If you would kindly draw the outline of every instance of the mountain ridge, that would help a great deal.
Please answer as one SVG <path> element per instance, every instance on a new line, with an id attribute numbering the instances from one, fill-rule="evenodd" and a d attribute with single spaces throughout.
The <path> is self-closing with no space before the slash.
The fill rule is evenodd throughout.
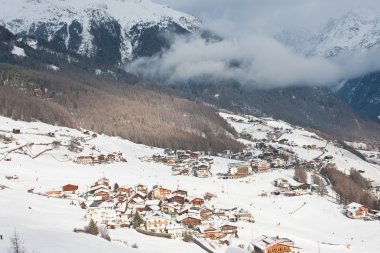
<path id="1" fill-rule="evenodd" d="M 366 9 L 354 9 L 340 17 L 336 18 L 331 18 L 319 31 L 315 32 L 306 29 L 286 30 L 274 37 L 286 46 L 292 48 L 295 52 L 308 57 L 322 57 L 334 60 L 338 57 L 349 55 L 364 54 L 369 56 L 378 51 L 380 44 L 380 18 L 374 11 Z M 371 69 L 364 73 L 354 77 L 345 79 L 331 88 L 342 100 L 360 114 L 370 119 L 380 123 L 379 87 L 380 83 L 379 72 Z"/>
<path id="2" fill-rule="evenodd" d="M 363 9 L 354 9 L 337 18 L 331 18 L 323 25 L 315 31 L 309 30 L 305 28 L 300 28 L 292 30 L 286 30 L 274 36 L 276 39 L 285 45 L 293 49 L 297 52 L 308 57 L 326 57 L 324 58 L 335 57 L 344 54 L 348 54 L 357 51 L 370 49 L 376 47 L 380 44 L 380 20 L 374 11 Z"/>
<path id="3" fill-rule="evenodd" d="M 10 7 L 1 9 L 0 14 L 1 18 L 0 23 L 15 34 L 33 35 L 38 39 L 50 41 L 55 41 L 63 47 L 85 56 L 99 58 L 99 61 L 107 61 L 114 64 L 123 64 L 140 56 L 141 47 L 146 41 L 140 39 L 148 30 L 155 39 L 159 38 L 165 30 L 178 30 L 182 33 L 190 32 L 199 28 L 200 20 L 188 14 L 173 10 L 166 6 L 153 3 L 149 0 L 113 0 L 106 2 L 98 0 L 86 0 L 82 1 L 66 0 L 59 1 L 45 0 L 15 0 L 11 5 L 5 0 L 1 0 L 0 5 Z M 156 54 L 158 50 L 154 50 L 143 56 Z M 109 57 L 104 58 L 105 55 L 110 55 Z"/>

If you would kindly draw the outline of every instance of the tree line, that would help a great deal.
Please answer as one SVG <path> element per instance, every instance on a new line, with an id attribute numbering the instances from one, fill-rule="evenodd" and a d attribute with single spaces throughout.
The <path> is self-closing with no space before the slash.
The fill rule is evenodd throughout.
<path id="1" fill-rule="evenodd" d="M 334 164 L 330 164 L 321 169 L 321 174 L 329 178 L 333 187 L 334 191 L 338 194 L 338 199 L 339 203 L 346 205 L 352 202 L 356 202 L 369 207 L 371 209 L 380 210 L 380 200 L 378 199 L 369 191 L 370 185 L 369 181 L 362 176 L 357 170 L 351 169 L 349 176 L 343 172 L 338 170 Z"/>

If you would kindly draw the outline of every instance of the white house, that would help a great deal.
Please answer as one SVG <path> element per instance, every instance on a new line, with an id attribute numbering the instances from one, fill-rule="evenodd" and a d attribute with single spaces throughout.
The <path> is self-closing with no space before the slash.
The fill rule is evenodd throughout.
<path id="1" fill-rule="evenodd" d="M 113 224 L 118 224 L 121 222 L 120 217 L 117 212 L 115 208 L 116 202 L 112 200 L 108 201 L 95 201 L 91 204 L 88 206 L 86 217 L 87 221 L 89 221 L 92 219 L 98 224 L 106 224 L 104 225 Z"/>
<path id="2" fill-rule="evenodd" d="M 145 229 L 152 232 L 159 233 L 165 233 L 166 228 L 171 222 L 171 217 L 161 212 L 150 212 L 146 214 L 144 218 L 145 225 Z"/>
<path id="3" fill-rule="evenodd" d="M 179 238 L 183 237 L 185 230 L 184 226 L 181 224 L 177 223 L 173 223 L 166 226 L 166 232 L 171 235 L 172 235 L 173 238 Z"/>

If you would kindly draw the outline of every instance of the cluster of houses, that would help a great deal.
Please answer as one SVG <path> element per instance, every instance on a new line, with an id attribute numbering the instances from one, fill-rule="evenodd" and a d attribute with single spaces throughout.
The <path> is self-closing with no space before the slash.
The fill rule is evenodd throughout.
<path id="1" fill-rule="evenodd" d="M 172 175 L 180 175 L 193 176 L 197 177 L 204 178 L 212 176 L 211 167 L 213 163 L 213 158 L 208 157 L 204 156 L 199 152 L 195 152 L 188 150 L 179 150 L 165 149 L 163 155 L 157 154 L 146 160 L 165 164 L 172 167 Z"/>
<path id="2" fill-rule="evenodd" d="M 79 156 L 74 159 L 74 162 L 79 164 L 86 165 L 91 165 L 107 163 L 120 162 L 126 162 L 126 160 L 122 155 L 122 153 L 111 153 L 111 154 L 104 155 L 106 154 L 101 154 L 97 156 L 90 155 L 86 156 Z"/>
<path id="3" fill-rule="evenodd" d="M 278 187 L 280 191 L 275 191 L 274 194 L 278 194 L 276 195 L 282 194 L 285 196 L 289 196 L 289 197 L 309 194 L 318 190 L 319 189 L 319 185 L 315 184 L 304 183 L 292 184 L 286 179 L 282 178 L 278 178 L 274 180 L 274 186 Z"/>
<path id="4" fill-rule="evenodd" d="M 228 159 L 233 159 L 248 162 L 250 162 L 253 168 L 256 169 L 256 172 L 263 172 L 268 171 L 271 169 L 283 168 L 287 168 L 298 162 L 298 158 L 296 154 L 292 150 L 281 147 L 275 147 L 269 144 L 265 141 L 261 140 L 254 145 L 249 145 L 248 147 L 237 153 L 233 153 L 231 150 L 226 150 L 218 155 Z"/>
<path id="5" fill-rule="evenodd" d="M 81 193 L 78 192 L 78 187 L 74 185 L 66 185 L 58 189 L 47 192 L 46 195 L 52 197 L 65 197 L 76 193 L 76 199 L 79 198 L 81 207 L 87 210 L 85 217 L 87 221 L 93 220 L 98 224 L 104 225 L 111 229 L 135 226 L 139 232 L 148 232 L 152 235 L 160 236 L 165 235 L 171 238 L 183 238 L 185 234 L 189 233 L 198 238 L 203 238 L 217 242 L 238 236 L 238 228 L 235 223 L 239 221 L 252 222 L 256 221 L 248 211 L 239 208 L 225 209 L 216 207 L 217 203 L 217 195 L 210 193 L 206 193 L 200 196 L 190 196 L 186 190 L 182 189 L 171 189 L 161 186 L 155 186 L 151 188 L 141 184 L 133 186 L 117 186 L 111 187 L 109 179 L 101 178 L 90 187 L 87 192 Z M 137 225 L 136 217 L 139 217 L 140 221 Z"/>
<path id="6" fill-rule="evenodd" d="M 62 198 L 71 198 L 78 195 L 79 193 L 78 189 L 79 189 L 78 185 L 68 184 L 58 188 L 52 189 L 46 192 L 45 191 L 45 195 L 49 197 Z"/>

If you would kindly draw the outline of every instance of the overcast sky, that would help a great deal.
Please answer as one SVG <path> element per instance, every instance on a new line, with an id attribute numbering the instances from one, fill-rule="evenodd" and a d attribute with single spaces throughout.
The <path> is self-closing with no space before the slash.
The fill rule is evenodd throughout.
<path id="1" fill-rule="evenodd" d="M 207 43 L 199 37 L 187 38 L 177 38 L 175 43 L 165 54 L 151 58 L 141 58 L 134 62 L 128 67 L 130 71 L 154 80 L 161 79 L 163 83 L 168 82 L 184 81 L 197 76 L 210 76 L 216 78 L 231 78 L 246 83 L 263 87 L 278 87 L 301 84 L 310 85 L 328 85 L 335 84 L 345 79 L 380 69 L 380 50 L 349 55 L 332 60 L 316 56 L 311 58 L 297 53 L 275 40 L 272 36 L 288 29 L 305 28 L 316 31 L 322 27 L 331 18 L 338 18 L 353 9 L 373 10 L 376 15 L 380 9 L 380 0 L 187 0 L 152 0 L 198 17 L 202 20 L 204 26 L 222 36 L 224 40 L 219 42 Z"/>
<path id="2" fill-rule="evenodd" d="M 366 8 L 376 10 L 380 9 L 380 0 L 152 0 L 158 3 L 164 4 L 175 9 L 186 12 L 201 18 L 208 27 L 215 22 L 228 24 L 229 23 L 231 30 L 239 30 L 239 26 L 250 26 L 257 32 L 266 32 L 273 33 L 286 28 L 298 26 L 307 27 L 318 26 L 324 23 L 331 17 L 336 17 L 341 15 L 354 8 Z"/>

